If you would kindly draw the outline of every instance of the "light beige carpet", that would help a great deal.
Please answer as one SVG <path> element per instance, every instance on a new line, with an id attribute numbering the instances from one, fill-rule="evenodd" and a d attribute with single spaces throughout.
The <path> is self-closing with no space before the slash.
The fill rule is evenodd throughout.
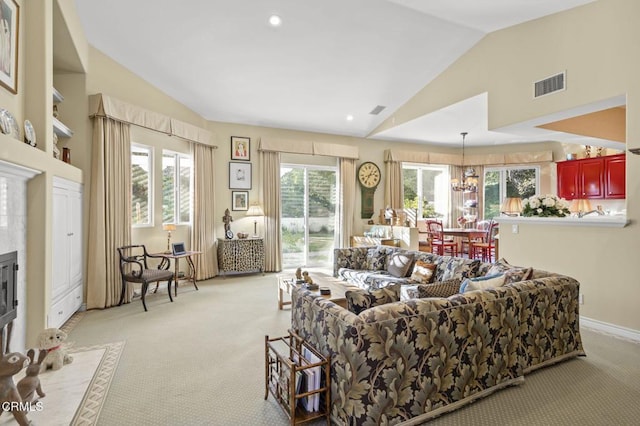
<path id="1" fill-rule="evenodd" d="M 149 311 L 145 313 L 139 300 L 116 308 L 88 312 L 71 332 L 69 340 L 85 346 L 99 345 L 105 342 L 127 342 L 97 421 L 97 425 L 218 425 L 222 426 L 287 425 L 289 421 L 272 397 L 264 400 L 264 335 L 283 336 L 290 325 L 290 307 L 278 311 L 276 274 L 215 278 L 199 284 L 200 292 L 189 285 L 181 285 L 175 303 L 170 303 L 165 293 L 147 297 Z M 637 425 L 640 414 L 640 345 L 584 330 L 583 335 L 587 357 L 575 359 L 529 374 L 524 384 L 506 389 L 433 421 L 433 425 Z"/>

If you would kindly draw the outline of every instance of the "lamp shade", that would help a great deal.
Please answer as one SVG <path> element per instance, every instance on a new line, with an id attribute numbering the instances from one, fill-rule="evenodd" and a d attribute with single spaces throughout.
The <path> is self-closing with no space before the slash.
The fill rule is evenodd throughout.
<path id="1" fill-rule="evenodd" d="M 521 198 L 515 197 L 508 197 L 504 199 L 504 200 L 501 206 L 501 212 L 508 215 L 519 215 L 522 210 L 522 202 Z"/>
<path id="2" fill-rule="evenodd" d="M 574 199 L 571 204 L 570 209 L 571 212 L 576 213 L 584 212 L 588 212 L 592 211 L 592 208 L 589 200 L 587 199 Z"/>
<path id="3" fill-rule="evenodd" d="M 261 206 L 257 204 L 252 204 L 249 208 L 246 213 L 246 216 L 264 216 L 264 212 Z"/>
<path id="4" fill-rule="evenodd" d="M 176 229 L 176 225 L 174 224 L 163 224 L 163 230 L 168 231 L 175 231 Z"/>

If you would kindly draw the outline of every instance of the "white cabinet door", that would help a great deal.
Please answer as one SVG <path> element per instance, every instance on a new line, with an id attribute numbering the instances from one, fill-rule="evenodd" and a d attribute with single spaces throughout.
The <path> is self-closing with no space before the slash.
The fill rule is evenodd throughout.
<path id="1" fill-rule="evenodd" d="M 69 255 L 69 246 L 68 227 L 69 219 L 68 215 L 69 195 L 67 190 L 59 187 L 54 187 L 53 192 L 53 242 L 52 246 L 53 250 L 52 257 L 53 265 L 52 292 L 51 296 L 53 300 L 57 299 L 70 289 L 70 285 L 69 264 L 70 260 Z"/>
<path id="2" fill-rule="evenodd" d="M 82 242 L 82 193 L 77 191 L 69 191 L 69 204 L 70 210 L 68 216 L 70 222 L 68 227 L 69 233 L 69 262 L 70 286 L 74 288 L 82 284 L 83 269 Z"/>
<path id="3" fill-rule="evenodd" d="M 53 251 L 52 255 L 53 269 L 51 296 L 51 302 L 48 321 L 50 327 L 59 327 L 79 308 L 82 302 L 83 287 L 82 218 L 82 189 L 81 185 L 62 179 L 54 178 L 53 195 Z"/>

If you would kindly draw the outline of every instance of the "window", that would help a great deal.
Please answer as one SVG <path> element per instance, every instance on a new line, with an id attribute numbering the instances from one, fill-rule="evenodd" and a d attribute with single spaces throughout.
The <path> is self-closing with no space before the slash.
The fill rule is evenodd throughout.
<path id="1" fill-rule="evenodd" d="M 296 268 L 302 266 L 314 266 L 331 268 L 333 264 L 333 249 L 335 245 L 335 237 L 337 201 L 337 171 L 335 167 L 328 167 L 282 164 L 281 169 L 281 221 L 283 264 L 283 268 Z"/>
<path id="2" fill-rule="evenodd" d="M 192 180 L 192 165 L 191 158 L 186 155 L 163 150 L 162 165 L 163 223 L 187 224 L 191 222 L 192 200 L 191 190 Z"/>
<path id="3" fill-rule="evenodd" d="M 151 225 L 152 211 L 151 182 L 152 175 L 151 168 L 152 161 L 151 148 L 145 146 L 131 144 L 131 156 L 132 198 L 132 225 L 136 226 L 147 225 Z"/>
<path id="4" fill-rule="evenodd" d="M 527 167 L 517 166 L 514 167 L 485 168 L 484 179 L 484 218 L 489 219 L 500 215 L 500 208 L 502 201 L 507 197 L 514 197 L 527 198 L 534 195 L 539 192 L 539 166 Z"/>
<path id="5" fill-rule="evenodd" d="M 447 166 L 408 164 L 403 162 L 404 198 L 404 208 L 412 208 L 417 209 L 417 218 L 429 218 L 446 216 L 448 210 L 449 182 L 448 170 Z"/>

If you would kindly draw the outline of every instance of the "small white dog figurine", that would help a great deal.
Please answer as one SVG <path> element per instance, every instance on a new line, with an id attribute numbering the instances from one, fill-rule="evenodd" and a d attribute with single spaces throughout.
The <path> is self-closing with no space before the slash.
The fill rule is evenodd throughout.
<path id="1" fill-rule="evenodd" d="M 39 349 L 43 349 L 47 351 L 47 354 L 41 364 L 41 372 L 49 369 L 56 370 L 60 369 L 64 365 L 72 362 L 73 358 L 66 353 L 66 349 L 62 347 L 63 342 L 67 339 L 67 334 L 61 330 L 56 328 L 49 328 L 44 330 L 39 334 L 38 341 Z"/>

